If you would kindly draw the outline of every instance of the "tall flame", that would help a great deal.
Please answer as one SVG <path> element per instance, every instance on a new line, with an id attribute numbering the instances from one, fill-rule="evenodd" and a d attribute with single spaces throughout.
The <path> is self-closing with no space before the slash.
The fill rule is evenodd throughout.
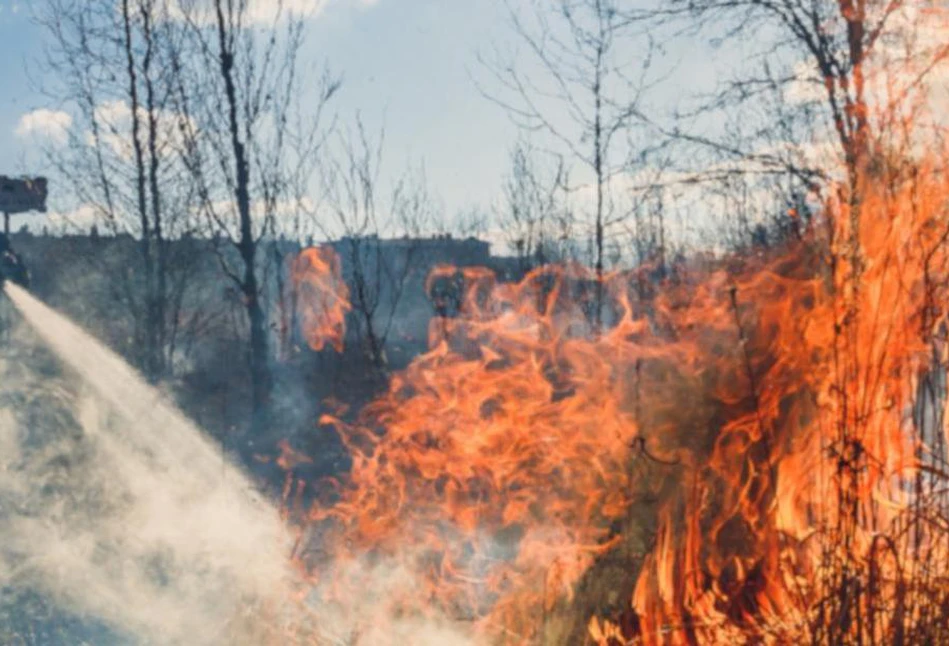
<path id="1" fill-rule="evenodd" d="M 820 212 L 771 248 L 653 267 L 597 275 L 579 264 L 541 267 L 516 284 L 503 284 L 487 269 L 438 267 L 426 284 L 438 313 L 430 328 L 430 350 L 412 362 L 354 422 L 325 416 L 350 451 L 353 466 L 345 480 L 329 482 L 305 520 L 310 544 L 321 549 L 301 552 L 327 598 L 359 596 L 368 565 L 383 564 L 413 576 L 387 599 L 389 615 L 446 617 L 468 623 L 491 643 L 703 644 L 736 643 L 935 643 L 949 639 L 949 475 L 945 418 L 949 281 L 949 149 L 921 153 L 913 134 L 897 152 L 898 133 L 913 130 L 907 122 L 865 148 L 843 183 L 825 194 Z"/>
<path id="2" fill-rule="evenodd" d="M 461 285 L 459 316 L 434 321 L 431 350 L 393 378 L 390 388 L 353 425 L 327 416 L 352 453 L 349 479 L 333 484 L 333 499 L 310 512 L 336 564 L 393 559 L 424 582 L 391 602 L 402 613 L 439 613 L 471 621 L 480 632 L 507 644 L 576 639 L 576 631 L 555 624 L 576 591 L 605 587 L 629 595 L 627 609 L 612 617 L 585 616 L 582 629 L 601 643 L 692 644 L 734 639 L 778 643 L 808 634 L 823 642 L 818 614 L 838 616 L 844 638 L 866 633 L 881 641 L 928 619 L 906 618 L 912 595 L 949 599 L 946 540 L 924 522 L 907 531 L 912 490 L 936 434 L 918 416 L 921 386 L 947 352 L 939 334 L 945 329 L 949 179 L 942 168 L 928 164 L 866 180 L 858 220 L 850 217 L 853 201 L 832 199 L 804 235 L 767 251 L 677 267 L 660 284 L 648 277 L 650 267 L 605 276 L 605 330 L 590 324 L 596 276 L 580 266 L 544 266 L 515 285 L 499 284 L 489 270 L 439 268 L 429 282 Z M 612 553 L 632 555 L 615 580 L 597 581 Z M 360 582 L 329 568 L 337 594 L 355 594 Z M 912 566 L 928 583 L 909 590 L 899 576 Z M 850 251 L 852 222 L 859 222 L 859 267 Z M 873 587 L 833 596 L 862 577 Z"/>
<path id="3" fill-rule="evenodd" d="M 340 258 L 330 245 L 306 248 L 294 260 L 291 267 L 291 276 L 296 296 L 296 308 L 300 315 L 300 324 L 304 337 L 311 348 L 318 351 L 327 346 L 333 347 L 337 352 L 341 352 L 344 344 L 346 315 L 351 309 L 348 288 L 342 277 Z"/>

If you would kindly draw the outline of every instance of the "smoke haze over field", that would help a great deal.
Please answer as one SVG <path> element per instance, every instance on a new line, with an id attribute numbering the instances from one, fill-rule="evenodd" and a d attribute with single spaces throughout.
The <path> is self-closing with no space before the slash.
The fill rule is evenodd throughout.
<path id="1" fill-rule="evenodd" d="M 255 491 L 249 480 L 223 457 L 188 420 L 96 340 L 19 288 L 7 287 L 7 293 L 37 332 L 72 370 L 64 373 L 24 326 L 19 327 L 0 368 L 0 591 L 31 592 L 51 601 L 70 620 L 63 629 L 68 640 L 87 634 L 94 644 L 150 644 L 199 646 L 283 643 L 374 645 L 411 642 L 420 645 L 475 646 L 463 629 L 440 620 L 407 617 L 378 621 L 394 612 L 392 600 L 418 590 L 413 574 L 394 565 L 355 563 L 342 566 L 368 586 L 344 607 L 323 604 L 316 589 L 309 604 L 293 602 L 296 576 L 291 568 L 289 534 L 275 507 Z M 0 602 L 0 639 L 23 637 L 3 630 L 35 630 L 28 616 L 11 628 L 3 625 L 3 606 Z M 16 605 L 9 614 L 23 613 Z"/>
<path id="2" fill-rule="evenodd" d="M 35 588 L 76 611 L 96 617 L 147 642 L 178 644 L 260 643 L 253 625 L 266 616 L 267 602 L 285 598 L 291 578 L 286 557 L 289 541 L 275 509 L 253 491 L 248 480 L 222 457 L 181 414 L 162 401 L 124 363 L 78 329 L 22 291 L 10 288 L 9 294 L 40 333 L 84 379 L 41 379 L 42 354 L 25 344 L 19 356 L 4 362 L 4 394 L 9 403 L 0 412 L 0 493 L 4 518 L 0 528 L 0 583 Z"/>
<path id="3" fill-rule="evenodd" d="M 7 100 L 0 100 L 0 174 L 49 181 L 49 202 L 4 220 L 0 257 L 0 644 L 141 646 L 473 646 L 949 643 L 949 307 L 949 164 L 943 86 L 949 75 L 949 9 L 924 2 L 652 0 L 417 0 L 42 0 L 0 0 L 0 53 Z"/>

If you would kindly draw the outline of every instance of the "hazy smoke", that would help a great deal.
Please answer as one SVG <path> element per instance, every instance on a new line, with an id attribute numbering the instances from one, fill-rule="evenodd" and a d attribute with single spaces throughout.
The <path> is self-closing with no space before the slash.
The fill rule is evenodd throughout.
<path id="1" fill-rule="evenodd" d="M 168 645 L 346 644 L 352 646 L 400 644 L 474 646 L 464 627 L 437 620 L 395 616 L 391 599 L 420 591 L 411 573 L 394 566 L 344 565 L 366 581 L 366 587 L 342 606 L 323 603 L 317 587 L 306 602 L 295 601 L 300 582 L 289 563 L 290 537 L 276 510 L 194 425 L 118 357 L 85 332 L 20 289 L 7 284 L 7 294 L 41 338 L 82 380 L 63 376 L 53 358 L 37 351 L 30 338 L 10 344 L 0 362 L 0 588 L 32 589 L 79 614 L 100 619 L 128 637 L 128 642 Z"/>
<path id="2" fill-rule="evenodd" d="M 423 580 L 404 565 L 405 561 L 388 560 L 370 564 L 366 559 L 345 563 L 335 563 L 332 577 L 325 586 L 317 586 L 312 592 L 312 606 L 317 609 L 316 617 L 321 642 L 341 646 L 390 646 L 409 644 L 416 646 L 477 646 L 483 643 L 470 635 L 471 625 L 431 615 L 419 616 L 410 607 L 428 605 Z M 359 582 L 358 591 L 348 589 L 345 598 L 334 602 L 330 589 L 341 581 Z M 411 545 L 406 545 L 406 550 L 411 552 Z"/>
<path id="3" fill-rule="evenodd" d="M 0 584 L 34 587 L 73 609 L 101 618 L 125 632 L 163 644 L 254 644 L 290 618 L 276 615 L 287 612 L 292 575 L 287 562 L 289 539 L 277 512 L 196 428 L 118 358 L 77 327 L 12 285 L 8 293 L 35 329 L 99 396 L 68 389 L 64 380 L 39 379 L 36 356 L 25 353 L 4 365 L 2 388 L 11 404 L 0 409 L 0 550 Z"/>

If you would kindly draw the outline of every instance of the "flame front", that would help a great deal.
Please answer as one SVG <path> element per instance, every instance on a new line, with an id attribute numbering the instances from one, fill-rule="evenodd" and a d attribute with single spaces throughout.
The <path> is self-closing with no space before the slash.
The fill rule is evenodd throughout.
<path id="1" fill-rule="evenodd" d="M 497 643 L 571 643 L 588 635 L 600 643 L 691 644 L 736 641 L 779 643 L 809 635 L 817 643 L 833 642 L 821 616 L 833 616 L 844 640 L 862 634 L 880 642 L 946 618 L 946 608 L 917 612 L 934 598 L 948 600 L 946 532 L 930 512 L 909 516 L 921 472 L 944 433 L 941 416 L 921 419 L 922 394 L 944 354 L 949 181 L 942 169 L 928 165 L 865 185 L 857 234 L 861 248 L 858 284 L 846 249 L 852 240 L 848 201 L 831 201 L 801 236 L 765 252 L 677 266 L 659 283 L 649 278 L 650 267 L 605 277 L 606 302 L 595 316 L 595 276 L 580 266 L 543 267 L 516 285 L 499 284 L 488 270 L 440 268 L 428 283 L 459 286 L 460 315 L 433 323 L 431 350 L 394 378 L 387 393 L 367 408 L 355 425 L 330 418 L 353 456 L 351 476 L 333 487 L 334 499 L 310 512 L 334 563 L 321 572 L 337 595 L 358 594 L 359 578 L 341 575 L 344 563 L 395 561 L 422 581 L 389 601 L 399 613 L 436 613 L 466 620 Z M 606 588 L 626 597 L 625 609 L 584 615 L 581 634 L 558 618 L 597 597 Z M 603 565 L 624 554 L 620 573 Z M 941 407 L 942 391 L 928 402 Z"/>
<path id="2" fill-rule="evenodd" d="M 923 155 L 877 142 L 866 150 L 848 180 L 831 191 L 817 214 L 773 246 L 717 259 L 697 257 L 669 267 L 648 266 L 603 276 L 576 264 L 541 267 L 516 284 L 501 284 L 488 269 L 438 267 L 427 282 L 438 315 L 430 328 L 430 350 L 412 362 L 354 422 L 327 415 L 322 421 L 338 432 L 353 458 L 349 476 L 321 488 L 326 498 L 308 513 L 303 563 L 316 577 L 325 600 L 357 598 L 367 589 L 366 573 L 384 565 L 410 576 L 386 596 L 384 612 L 371 618 L 434 616 L 465 622 L 490 643 L 704 644 L 735 643 L 938 643 L 949 640 L 949 542 L 945 419 L 949 277 L 949 150 Z"/>
<path id="3" fill-rule="evenodd" d="M 295 309 L 299 312 L 301 329 L 305 339 L 311 348 L 318 351 L 329 345 L 339 352 L 343 350 L 345 334 L 346 315 L 351 309 L 348 288 L 342 277 L 340 258 L 330 245 L 306 248 L 294 259 L 291 268 L 291 277 L 296 298 Z"/>

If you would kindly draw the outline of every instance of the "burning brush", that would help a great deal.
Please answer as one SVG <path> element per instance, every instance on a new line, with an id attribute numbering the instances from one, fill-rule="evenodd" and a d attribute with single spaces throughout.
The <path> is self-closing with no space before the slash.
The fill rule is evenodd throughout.
<path id="1" fill-rule="evenodd" d="M 387 595 L 387 616 L 463 621 L 488 644 L 644 644 L 789 643 L 940 643 L 949 638 L 949 534 L 942 513 L 947 501 L 932 473 L 945 473 L 944 391 L 923 401 L 924 383 L 937 383 L 944 355 L 949 273 L 949 173 L 921 161 L 916 172 L 866 178 L 859 203 L 831 198 L 806 231 L 764 251 L 673 267 L 657 282 L 646 268 L 608 274 L 598 290 L 592 271 L 575 265 L 541 267 L 517 284 L 503 284 L 484 269 L 438 269 L 429 284 L 439 313 L 432 325 L 429 352 L 417 358 L 354 423 L 327 415 L 322 422 L 341 436 L 353 459 L 348 477 L 322 485 L 325 501 L 302 514 L 301 566 L 313 574 L 328 604 L 359 598 L 374 567 L 396 568 L 411 583 Z M 928 403 L 937 413 L 918 414 Z"/>

